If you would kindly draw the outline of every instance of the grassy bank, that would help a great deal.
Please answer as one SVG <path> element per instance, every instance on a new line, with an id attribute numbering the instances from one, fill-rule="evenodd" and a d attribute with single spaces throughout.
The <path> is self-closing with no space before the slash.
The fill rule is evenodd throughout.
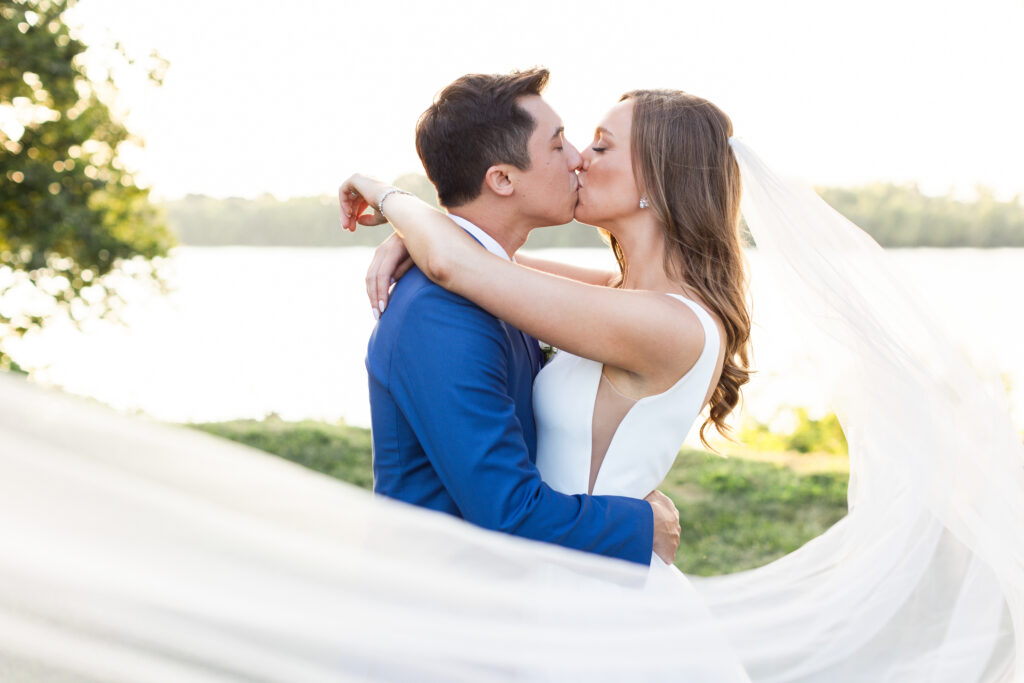
<path id="1" fill-rule="evenodd" d="M 679 507 L 684 534 L 675 564 L 686 573 L 705 575 L 726 573 L 762 565 L 796 548 L 821 533 L 846 513 L 846 475 L 842 456 L 809 453 L 737 452 L 728 459 L 684 448 L 661 488 Z M 367 489 L 372 486 L 370 438 L 369 430 L 315 422 L 286 422 L 272 418 L 262 421 L 241 421 L 196 425 L 199 429 L 261 449 Z"/>

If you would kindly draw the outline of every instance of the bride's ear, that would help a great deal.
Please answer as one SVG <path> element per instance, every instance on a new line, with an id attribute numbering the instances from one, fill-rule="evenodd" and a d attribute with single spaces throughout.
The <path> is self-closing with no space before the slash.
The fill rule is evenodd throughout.
<path id="1" fill-rule="evenodd" d="M 511 166 L 504 164 L 498 164 L 488 168 L 485 174 L 484 182 L 487 188 L 492 192 L 500 196 L 506 197 L 513 195 L 514 187 L 510 175 L 514 170 Z"/>

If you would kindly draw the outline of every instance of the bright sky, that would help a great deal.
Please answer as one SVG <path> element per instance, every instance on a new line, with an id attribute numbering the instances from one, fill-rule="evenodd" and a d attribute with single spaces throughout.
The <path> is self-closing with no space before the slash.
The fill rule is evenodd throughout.
<path id="1" fill-rule="evenodd" d="M 623 91 L 640 87 L 672 87 L 707 97 L 731 115 L 737 133 L 781 169 L 820 185 L 915 180 L 928 192 L 967 191 L 981 183 L 1008 197 L 1024 190 L 1024 0 L 864 0 L 856 2 L 733 0 L 570 0 L 518 0 L 514 3 L 390 0 L 292 0 L 288 3 L 247 0 L 82 0 L 71 15 L 89 44 L 120 40 L 132 55 L 145 56 L 153 47 L 171 63 L 163 88 L 155 89 L 126 78 L 121 86 L 131 128 L 147 140 L 147 150 L 130 160 L 159 197 L 172 198 L 191 192 L 220 196 L 254 196 L 266 191 L 281 197 L 332 192 L 350 172 L 366 172 L 388 179 L 421 168 L 413 147 L 413 123 L 438 90 L 464 72 L 495 72 L 541 64 L 553 70 L 547 98 L 564 119 L 569 139 L 579 147 L 588 143 L 594 126 Z"/>

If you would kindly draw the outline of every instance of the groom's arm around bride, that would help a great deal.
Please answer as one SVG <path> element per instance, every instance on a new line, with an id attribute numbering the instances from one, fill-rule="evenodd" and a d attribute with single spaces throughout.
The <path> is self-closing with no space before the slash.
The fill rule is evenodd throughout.
<path id="1" fill-rule="evenodd" d="M 531 401 L 531 383 L 541 360 L 529 344 L 537 344 L 468 301 L 433 284 L 415 267 L 403 280 L 371 338 L 367 362 L 373 411 L 374 489 L 379 494 L 455 515 L 486 528 L 644 564 L 650 562 L 652 549 L 669 562 L 678 544 L 678 512 L 663 495 L 652 496 L 653 502 L 617 496 L 564 495 L 544 484 L 534 463 L 536 440 Z"/>

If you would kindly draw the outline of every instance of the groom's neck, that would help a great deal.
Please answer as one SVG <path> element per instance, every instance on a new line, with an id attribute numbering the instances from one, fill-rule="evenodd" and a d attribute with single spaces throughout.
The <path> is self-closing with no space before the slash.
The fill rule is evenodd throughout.
<path id="1" fill-rule="evenodd" d="M 475 202 L 450 209 L 449 212 L 471 222 L 497 241 L 511 258 L 525 242 L 530 232 L 534 226 L 530 225 L 520 217 L 509 215 L 499 207 L 490 206 Z"/>

